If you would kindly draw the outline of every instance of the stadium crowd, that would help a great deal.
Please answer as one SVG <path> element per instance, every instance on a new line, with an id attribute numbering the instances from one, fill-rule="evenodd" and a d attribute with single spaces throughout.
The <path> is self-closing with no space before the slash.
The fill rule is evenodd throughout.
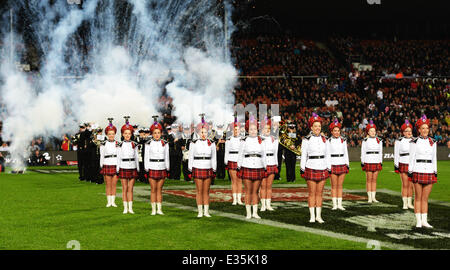
<path id="1" fill-rule="evenodd" d="M 386 146 L 393 146 L 395 139 L 400 136 L 400 127 L 407 116 L 414 123 L 424 112 L 432 121 L 431 135 L 441 145 L 449 145 L 450 103 L 450 84 L 441 79 L 433 81 L 425 81 L 418 77 L 435 76 L 449 77 L 449 40 L 362 40 L 351 37 L 330 37 L 326 42 L 318 42 L 286 36 L 273 36 L 264 35 L 253 38 L 239 37 L 233 40 L 231 50 L 235 65 L 241 76 L 235 90 L 236 104 L 280 104 L 281 119 L 295 122 L 300 136 L 306 136 L 309 132 L 307 121 L 315 107 L 319 115 L 327 119 L 324 126 L 335 117 L 342 121 L 344 134 L 349 140 L 350 147 L 359 146 L 365 136 L 364 129 L 371 118 L 378 127 L 378 135 L 386 140 Z M 70 146 L 64 146 L 70 136 L 66 134 L 66 138 L 53 138 L 45 142 L 40 137 L 30 143 L 30 152 L 37 150 L 70 150 Z M 171 113 L 173 107 L 170 96 L 163 95 L 159 101 L 165 127 L 175 120 Z M 369 71 L 355 71 L 350 63 L 356 57 L 373 68 Z M 1 141 L 1 118 L 5 117 L 5 108 L 0 99 L 0 149 L 8 149 L 8 142 Z M 406 77 L 411 75 L 415 78 L 392 79 L 384 76 L 401 72 Z M 261 76 L 256 78 L 248 76 Z"/>

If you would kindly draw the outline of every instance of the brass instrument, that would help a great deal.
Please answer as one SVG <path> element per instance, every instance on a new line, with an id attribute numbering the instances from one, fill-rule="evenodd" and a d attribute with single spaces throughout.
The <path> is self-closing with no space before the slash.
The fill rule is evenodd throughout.
<path id="1" fill-rule="evenodd" d="M 102 134 L 103 129 L 102 128 L 98 128 L 93 130 L 91 135 L 91 139 L 96 146 L 99 147 L 100 147 L 100 146 L 102 142 L 102 140 L 98 139 L 98 137 L 97 136 Z"/>
<path id="2" fill-rule="evenodd" d="M 291 146 L 294 146 L 295 148 L 295 142 L 299 139 L 297 138 L 291 138 L 288 136 L 287 127 L 287 123 L 285 122 L 280 126 L 279 139 L 279 143 L 285 147 L 289 150 L 300 156 L 301 154 L 301 145 L 298 145 L 296 148 L 292 149 L 291 150 Z"/>

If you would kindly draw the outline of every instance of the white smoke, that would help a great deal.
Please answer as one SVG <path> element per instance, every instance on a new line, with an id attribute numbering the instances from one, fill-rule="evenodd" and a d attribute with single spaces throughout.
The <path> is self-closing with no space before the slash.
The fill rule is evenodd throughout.
<path id="1" fill-rule="evenodd" d="M 16 68 L 11 61 L 4 61 L 1 66 L 1 75 L 4 81 L 0 91 L 2 98 L 2 102 L 6 105 L 6 109 L 8 113 L 7 118 L 3 120 L 3 139 L 6 141 L 11 141 L 10 150 L 12 159 L 16 161 L 14 164 L 14 169 L 18 169 L 23 168 L 23 162 L 28 156 L 28 146 L 33 137 L 40 135 L 48 136 L 54 134 L 58 134 L 63 124 L 63 117 L 64 111 L 61 96 L 61 90 L 54 87 L 50 87 L 45 91 L 39 93 L 33 87 L 27 79 L 25 74 L 16 71 Z"/>
<path id="2" fill-rule="evenodd" d="M 158 99 L 165 84 L 168 95 L 172 97 L 175 109 L 172 113 L 182 123 L 200 122 L 199 113 L 206 113 L 206 119 L 219 123 L 232 122 L 234 97 L 232 92 L 237 79 L 237 72 L 232 64 L 227 47 L 233 28 L 231 20 L 231 5 L 226 1 L 192 0 L 85 0 L 81 9 L 64 1 L 31 1 L 26 5 L 20 1 L 10 0 L 10 4 L 15 11 L 15 20 L 21 20 L 20 16 L 28 16 L 31 23 L 26 30 L 32 33 L 34 44 L 41 53 L 40 77 L 33 84 L 6 59 L 1 65 L 1 74 L 3 82 L 0 101 L 6 104 L 7 117 L 3 124 L 4 139 L 12 141 L 11 149 L 16 157 L 22 156 L 34 136 L 61 136 L 66 132 L 75 133 L 79 122 L 94 122 L 103 127 L 107 126 L 107 117 L 114 117 L 114 123 L 119 129 L 124 122 L 123 116 L 130 116 L 130 123 L 148 127 L 152 121 L 151 115 L 158 114 L 159 106 Z M 223 16 L 225 10 L 228 33 L 224 34 Z M 63 80 L 62 76 L 77 76 L 78 80 Z M 25 15 L 19 15 L 18 10 L 24 10 Z M 2 27 L 10 26 L 5 22 Z M 8 43 L 6 35 L 3 40 Z"/>

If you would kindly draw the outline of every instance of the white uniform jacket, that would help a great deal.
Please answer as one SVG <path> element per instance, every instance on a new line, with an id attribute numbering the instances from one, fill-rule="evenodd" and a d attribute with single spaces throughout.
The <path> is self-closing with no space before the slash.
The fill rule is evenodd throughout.
<path id="1" fill-rule="evenodd" d="M 311 133 L 302 139 L 301 150 L 301 156 L 300 165 L 301 171 L 305 172 L 305 168 L 308 168 L 316 170 L 331 170 L 330 156 L 329 149 L 329 142 L 326 136 L 320 135 L 316 136 Z"/>
<path id="2" fill-rule="evenodd" d="M 266 159 L 266 155 L 264 139 L 258 135 L 254 137 L 243 137 L 241 140 L 238 157 L 237 165 L 239 169 L 243 167 L 248 168 L 252 168 L 256 169 L 261 168 L 267 169 Z"/>
<path id="3" fill-rule="evenodd" d="M 349 166 L 349 158 L 348 153 L 347 142 L 345 138 L 344 137 L 340 137 L 336 138 L 332 136 L 328 139 L 329 143 L 328 145 L 329 147 L 330 159 L 331 165 L 345 165 Z"/>
<path id="4" fill-rule="evenodd" d="M 417 172 L 418 173 L 432 173 L 437 174 L 437 144 L 435 140 L 430 137 L 424 138 L 420 136 L 410 141 L 410 154 L 409 165 L 408 169 L 409 173 Z"/>
<path id="5" fill-rule="evenodd" d="M 192 173 L 192 168 L 203 169 L 213 169 L 214 173 L 216 171 L 217 163 L 216 147 L 214 142 L 212 142 L 208 139 L 203 140 L 199 138 L 198 140 L 194 140 L 190 143 L 189 150 L 188 168 Z"/>
<path id="6" fill-rule="evenodd" d="M 241 137 L 239 136 L 235 136 L 237 137 L 231 136 L 233 137 L 228 138 L 225 143 L 225 149 L 224 164 L 227 165 L 229 160 L 230 161 L 233 162 L 237 162 L 238 160 L 238 154 L 240 146 L 241 141 Z"/>
<path id="7" fill-rule="evenodd" d="M 264 140 L 266 155 L 266 162 L 267 166 L 272 166 L 274 165 L 278 167 L 278 147 L 279 143 L 277 138 L 276 140 L 275 137 L 271 136 L 266 137 L 262 136 Z"/>
<path id="8" fill-rule="evenodd" d="M 361 162 L 362 164 L 369 163 L 377 164 L 378 163 L 382 163 L 383 158 L 382 154 L 383 148 L 383 142 L 381 138 L 377 137 L 368 137 L 363 140 L 361 150 Z"/>
<path id="9" fill-rule="evenodd" d="M 399 163 L 408 164 L 409 164 L 410 152 L 410 143 L 413 138 L 409 138 L 401 137 L 395 141 L 394 146 L 394 165 L 397 170 L 399 166 Z"/>
<path id="10" fill-rule="evenodd" d="M 159 140 L 150 139 L 145 143 L 144 147 L 144 167 L 146 171 L 151 170 L 170 170 L 169 148 L 169 144 L 165 141 L 161 139 Z"/>
<path id="11" fill-rule="evenodd" d="M 117 160 L 118 142 L 114 140 L 114 141 L 111 142 L 107 140 L 106 140 L 101 143 L 100 148 L 100 168 L 103 168 L 103 165 L 117 165 Z"/>
<path id="12" fill-rule="evenodd" d="M 120 168 L 125 169 L 137 169 L 138 172 L 139 170 L 138 148 L 138 146 L 137 142 L 132 141 L 124 141 L 118 143 L 117 160 L 117 171 L 118 173 Z"/>

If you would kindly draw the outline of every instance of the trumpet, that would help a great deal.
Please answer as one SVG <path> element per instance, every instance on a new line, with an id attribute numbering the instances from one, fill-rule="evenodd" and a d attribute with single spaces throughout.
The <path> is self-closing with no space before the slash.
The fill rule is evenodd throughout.
<path id="1" fill-rule="evenodd" d="M 285 147 L 289 150 L 300 156 L 301 154 L 301 147 L 299 144 L 296 148 L 295 145 L 295 144 L 298 139 L 299 138 L 292 138 L 288 136 L 287 128 L 287 124 L 286 122 L 282 124 L 280 128 L 280 134 L 279 143 Z M 291 148 L 291 146 L 294 146 L 294 149 Z"/>

